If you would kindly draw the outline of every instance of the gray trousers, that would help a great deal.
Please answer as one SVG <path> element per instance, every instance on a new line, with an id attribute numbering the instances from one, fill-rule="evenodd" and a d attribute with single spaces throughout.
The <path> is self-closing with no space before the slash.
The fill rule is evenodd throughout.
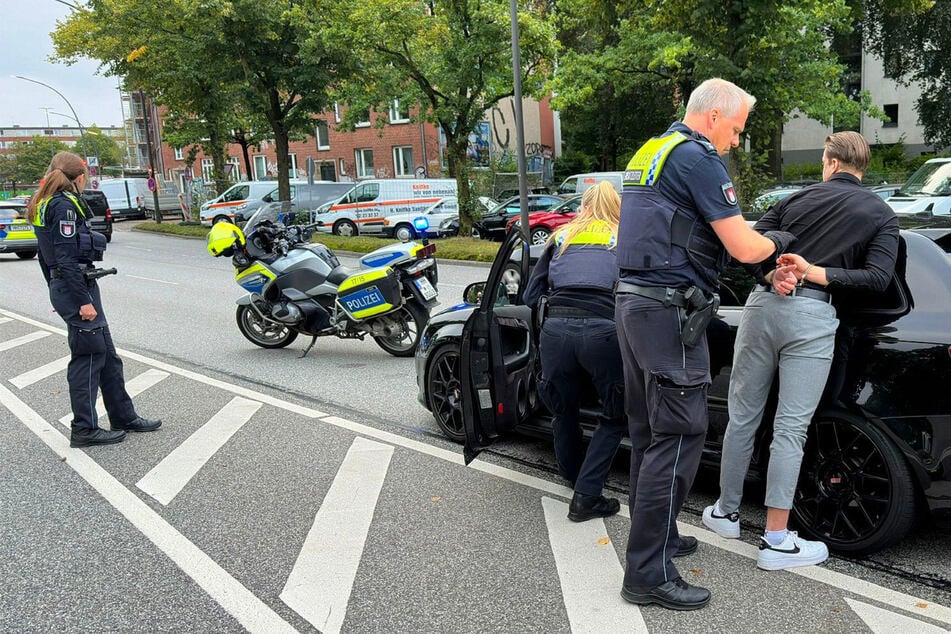
<path id="1" fill-rule="evenodd" d="M 779 390 L 767 476 L 766 506 L 781 509 L 791 509 L 798 479 L 808 427 L 821 398 L 833 356 L 836 329 L 838 324 L 834 307 L 828 303 L 807 297 L 780 296 L 771 292 L 755 291 L 749 295 L 737 332 L 728 402 L 730 417 L 723 444 L 720 479 L 720 509 L 727 514 L 738 510 L 757 432 L 777 368 L 779 373 Z"/>

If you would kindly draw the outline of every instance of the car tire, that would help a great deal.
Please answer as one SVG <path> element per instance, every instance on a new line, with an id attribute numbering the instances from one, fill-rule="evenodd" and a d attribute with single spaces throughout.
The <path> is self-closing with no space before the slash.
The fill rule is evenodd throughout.
<path id="1" fill-rule="evenodd" d="M 358 234 L 357 226 L 351 220 L 338 220 L 333 226 L 332 233 L 339 236 L 350 237 L 357 236 Z"/>
<path id="2" fill-rule="evenodd" d="M 482 234 L 478 228 L 476 227 L 472 227 L 471 232 L 470 234 L 472 238 L 477 239 L 481 239 L 483 238 Z"/>
<path id="3" fill-rule="evenodd" d="M 399 224 L 394 231 L 394 237 L 402 242 L 407 242 L 416 238 L 416 233 L 413 227 L 408 224 Z"/>
<path id="4" fill-rule="evenodd" d="M 903 539 L 914 526 L 916 515 L 916 485 L 906 460 L 892 441 L 880 430 L 864 418 L 845 412 L 818 415 L 810 426 L 792 513 L 793 518 L 804 534 L 827 544 L 831 550 L 858 556 L 880 550 Z"/>
<path id="5" fill-rule="evenodd" d="M 537 227 L 531 231 L 530 238 L 531 245 L 543 245 L 547 241 L 551 234 L 550 230 L 545 227 Z"/>
<path id="6" fill-rule="evenodd" d="M 212 221 L 212 224 L 217 224 L 223 222 L 232 222 L 232 219 L 227 216 L 221 215 L 217 216 L 215 216 Z"/>
<path id="7" fill-rule="evenodd" d="M 109 234 L 104 234 L 106 239 L 107 243 L 111 243 L 112 237 L 112 233 L 107 233 Z"/>
<path id="8" fill-rule="evenodd" d="M 521 271 L 520 264 L 516 262 L 510 262 L 505 265 L 502 275 L 501 282 L 506 286 L 507 294 L 511 297 L 516 296 L 521 283 Z"/>
<path id="9" fill-rule="evenodd" d="M 36 249 L 31 251 L 24 251 L 16 252 L 17 257 L 21 259 L 30 259 L 34 258 L 37 254 Z"/>
<path id="10" fill-rule="evenodd" d="M 465 431 L 461 406 L 461 392 L 460 349 L 456 343 L 447 343 L 438 347 L 429 360 L 426 376 L 425 392 L 428 406 L 441 432 L 452 441 L 460 443 L 465 442 Z"/>

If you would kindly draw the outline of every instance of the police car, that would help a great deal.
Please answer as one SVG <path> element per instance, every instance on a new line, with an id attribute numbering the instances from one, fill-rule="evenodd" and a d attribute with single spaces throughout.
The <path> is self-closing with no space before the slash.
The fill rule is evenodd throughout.
<path id="1" fill-rule="evenodd" d="M 26 219 L 27 200 L 20 198 L 5 200 L 0 200 L 0 254 L 15 253 L 20 259 L 30 259 L 35 257 L 38 251 L 37 239 L 32 226 Z"/>

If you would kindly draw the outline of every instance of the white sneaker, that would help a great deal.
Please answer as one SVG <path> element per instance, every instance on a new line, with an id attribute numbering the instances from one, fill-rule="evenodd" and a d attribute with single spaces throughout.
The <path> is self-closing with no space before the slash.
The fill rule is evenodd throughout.
<path id="1" fill-rule="evenodd" d="M 761 570 L 778 570 L 818 564 L 826 560 L 829 554 L 827 546 L 821 541 L 811 541 L 800 538 L 796 531 L 789 531 L 785 539 L 781 544 L 773 546 L 767 542 L 765 538 L 761 538 L 759 546 L 760 550 L 757 565 Z"/>
<path id="2" fill-rule="evenodd" d="M 738 512 L 729 513 L 725 515 L 715 515 L 716 505 L 705 507 L 702 517 L 702 521 L 704 525 L 722 537 L 732 539 L 739 538 L 740 534 L 740 527 L 738 519 Z"/>

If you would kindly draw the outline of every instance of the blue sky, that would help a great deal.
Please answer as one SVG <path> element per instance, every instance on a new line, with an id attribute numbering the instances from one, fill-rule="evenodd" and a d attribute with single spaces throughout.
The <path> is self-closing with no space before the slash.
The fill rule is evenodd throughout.
<path id="1" fill-rule="evenodd" d="M 54 126 L 75 125 L 71 119 L 53 113 L 73 114 L 66 102 L 51 89 L 12 77 L 20 75 L 48 84 L 63 94 L 75 110 L 80 122 L 87 127 L 93 124 L 103 126 L 122 125 L 121 106 L 117 78 L 97 75 L 98 63 L 90 60 L 84 60 L 71 66 L 49 61 L 53 48 L 49 33 L 56 28 L 56 21 L 66 18 L 70 8 L 54 0 L 1 0 L 2 16 L 5 23 L 0 44 L 0 128 L 14 125 L 27 126 L 47 126 L 47 112 L 42 108 L 49 108 L 49 123 Z"/>

